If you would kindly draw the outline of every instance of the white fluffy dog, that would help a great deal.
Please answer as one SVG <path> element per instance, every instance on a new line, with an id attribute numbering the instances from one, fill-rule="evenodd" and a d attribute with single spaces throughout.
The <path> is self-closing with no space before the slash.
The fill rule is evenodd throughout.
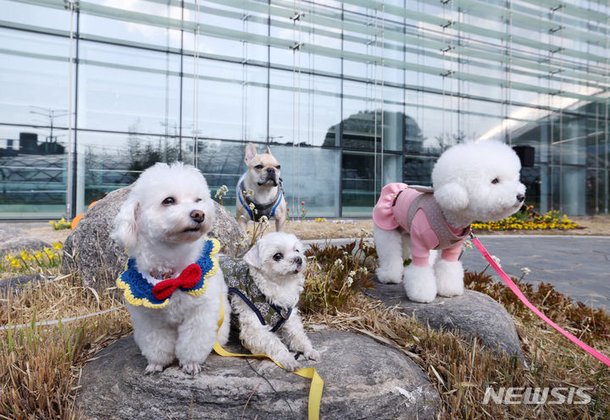
<path id="1" fill-rule="evenodd" d="M 263 237 L 242 257 L 249 267 L 249 272 L 240 279 L 228 279 L 230 300 L 238 325 L 242 344 L 253 353 L 263 353 L 280 363 L 288 370 L 293 371 L 299 367 L 299 363 L 290 350 L 303 354 L 306 359 L 318 360 L 320 355 L 313 347 L 305 332 L 296 306 L 304 283 L 302 271 L 305 267 L 304 246 L 295 235 L 281 232 L 274 232 Z"/>
<path id="2" fill-rule="evenodd" d="M 115 225 L 111 237 L 127 249 L 129 257 L 128 268 L 117 281 L 118 288 L 123 289 L 133 324 L 135 340 L 148 362 L 145 373 L 160 372 L 177 358 L 184 373 L 197 374 L 210 352 L 216 339 L 224 344 L 228 337 L 230 308 L 227 297 L 227 288 L 215 256 L 219 248 L 218 241 L 205 238 L 214 221 L 214 209 L 207 184 L 201 173 L 194 167 L 177 163 L 170 165 L 158 163 L 143 172 L 133 186 L 115 219 Z M 217 323 L 220 317 L 221 305 L 224 305 L 225 319 L 219 330 Z"/>
<path id="3" fill-rule="evenodd" d="M 383 283 L 399 283 L 402 278 L 408 298 L 413 301 L 426 303 L 434 300 L 436 295 L 449 297 L 463 294 L 463 267 L 459 260 L 462 244 L 470 232 L 470 224 L 474 221 L 485 221 L 500 220 L 516 212 L 524 202 L 525 186 L 519 182 L 521 164 L 517 155 L 508 145 L 493 141 L 483 141 L 475 143 L 459 144 L 448 149 L 440 156 L 433 169 L 432 175 L 433 191 L 398 183 L 385 185 L 373 213 L 375 243 L 379 259 L 379 267 L 376 272 L 378 280 Z M 441 257 L 434 263 L 430 257 L 430 250 L 441 250 Z M 412 263 L 403 270 L 403 258 L 411 257 Z"/>

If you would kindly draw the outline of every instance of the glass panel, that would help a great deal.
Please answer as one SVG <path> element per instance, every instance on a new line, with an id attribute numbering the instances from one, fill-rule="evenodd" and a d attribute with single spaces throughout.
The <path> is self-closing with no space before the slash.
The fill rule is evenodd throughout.
<path id="1" fill-rule="evenodd" d="M 339 79 L 285 71 L 271 70 L 270 110 L 270 141 L 281 143 L 292 143 L 305 144 L 311 146 L 325 146 L 330 147 L 336 145 L 336 126 L 340 123 L 341 97 L 341 83 Z"/>
<path id="2" fill-rule="evenodd" d="M 0 0 L 0 8 L 3 20 L 9 18 L 10 23 L 19 27 L 30 26 L 36 26 L 44 28 L 59 30 L 69 30 L 70 24 L 70 12 L 63 9 L 63 3 L 60 9 L 52 9 L 35 5 L 27 4 L 15 1 Z"/>
<path id="3" fill-rule="evenodd" d="M 0 51 L 0 122 L 15 124 L 30 124 L 38 126 L 55 126 L 66 127 L 67 123 L 69 69 L 68 62 L 69 40 L 56 37 L 11 30 L 0 29 L 0 37 L 3 41 L 3 47 Z"/>
<path id="4" fill-rule="evenodd" d="M 192 150 L 192 142 L 186 141 L 181 142 L 175 137 L 154 136 L 140 133 L 113 134 L 79 131 L 78 136 L 79 149 L 78 147 L 77 168 L 79 179 L 77 186 L 77 212 L 82 211 L 93 201 L 103 198 L 108 192 L 128 185 L 134 182 L 142 171 L 157 162 L 170 162 L 181 160 L 192 163 L 192 156 L 189 160 L 188 149 Z"/>
<path id="5" fill-rule="evenodd" d="M 385 155 L 344 151 L 343 155 L 341 176 L 343 216 L 352 217 L 370 217 L 373 208 L 377 200 L 379 192 L 384 183 L 402 181 L 402 169 L 401 156 L 386 154 Z"/>
<path id="6" fill-rule="evenodd" d="M 219 139 L 247 140 L 252 141 L 266 141 L 267 131 L 267 68 L 200 59 L 198 81 L 194 78 L 193 73 L 189 71 L 184 80 L 183 113 L 184 126 L 183 133 L 190 135 L 195 127 L 193 123 L 193 117 L 196 107 L 198 116 L 196 127 L 199 137 Z M 191 59 L 186 59 L 185 64 L 185 69 L 192 70 L 194 65 Z M 198 92 L 196 104 L 194 94 L 195 88 Z"/>
<path id="7" fill-rule="evenodd" d="M 8 127 L 0 126 L 0 218 L 38 218 L 51 219 L 56 218 L 64 213 L 66 206 L 66 169 L 67 161 L 64 142 L 68 135 L 65 131 L 55 129 L 52 133 L 50 128 L 34 129 L 30 127 Z"/>
<path id="8" fill-rule="evenodd" d="M 172 131 L 179 126 L 179 69 L 179 57 L 171 54 L 161 54 L 137 49 L 105 45 L 97 43 L 81 42 L 81 64 L 79 72 L 79 103 L 78 127 L 83 128 L 111 131 L 153 133 L 163 134 L 168 130 Z"/>
<path id="9" fill-rule="evenodd" d="M 169 17 L 175 22 L 179 22 L 182 16 L 182 10 L 179 6 L 139 0 L 135 0 L 126 2 L 114 0 L 109 0 L 100 5 L 93 2 L 81 2 L 80 27 L 81 34 L 112 38 L 121 42 L 150 44 L 160 47 L 180 48 L 181 33 L 177 28 L 169 29 Z M 164 18 L 168 26 L 167 28 L 157 26 L 153 24 L 148 24 L 140 22 L 146 15 L 157 18 Z M 188 21 L 194 14 L 191 10 L 184 10 L 184 19 Z M 125 19 L 117 19 L 117 16 L 123 16 Z M 135 13 L 130 19 L 130 13 Z"/>

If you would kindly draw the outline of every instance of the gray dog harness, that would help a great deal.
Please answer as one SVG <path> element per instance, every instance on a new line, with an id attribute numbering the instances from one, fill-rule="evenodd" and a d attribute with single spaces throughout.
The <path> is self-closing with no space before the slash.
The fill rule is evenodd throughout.
<path id="1" fill-rule="evenodd" d="M 225 276 L 225 281 L 227 282 L 230 300 L 239 298 L 254 312 L 262 325 L 266 325 L 271 327 L 271 331 L 275 332 L 280 329 L 292 314 L 293 307 L 285 308 L 272 304 L 256 284 L 250 272 L 249 267 L 245 264 L 240 264 L 234 275 L 229 276 Z"/>

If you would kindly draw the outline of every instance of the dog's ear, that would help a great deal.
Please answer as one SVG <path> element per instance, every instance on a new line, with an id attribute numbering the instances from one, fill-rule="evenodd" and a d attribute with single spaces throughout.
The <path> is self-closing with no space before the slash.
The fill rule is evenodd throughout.
<path id="1" fill-rule="evenodd" d="M 134 198 L 128 197 L 121 207 L 114 221 L 114 228 L 110 236 L 119 244 L 128 249 L 132 249 L 137 244 L 138 236 L 137 220 L 138 220 L 140 208 L 139 202 Z"/>
<path id="2" fill-rule="evenodd" d="M 245 151 L 244 162 L 248 165 L 251 160 L 257 155 L 257 150 L 255 145 L 249 142 L 246 146 Z"/>
<path id="3" fill-rule="evenodd" d="M 467 190 L 463 186 L 456 182 L 451 182 L 442 186 L 434 191 L 434 197 L 442 209 L 446 209 L 452 211 L 460 211 L 467 208 L 469 204 L 469 198 Z"/>
<path id="4" fill-rule="evenodd" d="M 256 244 L 243 256 L 243 260 L 251 266 L 257 268 L 261 268 L 262 264 L 257 244 Z"/>

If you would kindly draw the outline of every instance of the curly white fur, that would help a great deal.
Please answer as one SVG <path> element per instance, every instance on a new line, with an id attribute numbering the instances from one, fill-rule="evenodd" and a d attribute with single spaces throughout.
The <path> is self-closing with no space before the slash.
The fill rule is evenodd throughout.
<path id="1" fill-rule="evenodd" d="M 516 154 L 507 144 L 491 141 L 482 141 L 456 145 L 447 150 L 440 156 L 433 169 L 432 176 L 434 196 L 447 222 L 455 228 L 466 228 L 474 221 L 486 221 L 499 220 L 516 212 L 521 206 L 524 200 L 525 186 L 519 182 L 521 164 Z M 413 301 L 429 303 L 438 295 L 450 297 L 463 294 L 463 268 L 461 262 L 444 259 L 442 252 L 439 260 L 434 263 L 434 255 L 430 254 L 428 266 L 417 266 L 413 264 L 403 270 L 403 259 L 409 256 L 410 236 L 399 228 L 394 230 L 384 230 L 374 226 L 374 238 L 379 260 L 379 267 L 376 272 L 378 280 L 383 283 L 399 283 L 402 278 L 407 296 Z"/>
<path id="2" fill-rule="evenodd" d="M 177 276 L 190 264 L 196 262 L 201 254 L 206 236 L 214 221 L 214 209 L 207 184 L 200 171 L 191 166 L 178 163 L 170 165 L 158 163 L 142 173 L 135 183 L 116 217 L 111 237 L 125 247 L 130 257 L 135 258 L 138 270 L 153 285 L 164 279 Z M 153 309 L 127 304 L 133 323 L 135 340 L 148 362 L 145 373 L 160 372 L 177 358 L 184 372 L 196 375 L 209 354 L 216 339 L 221 304 L 225 306 L 225 319 L 218 333 L 218 340 L 223 344 L 228 340 L 230 307 L 227 296 L 227 289 L 220 268 L 215 275 L 206 279 L 207 288 L 203 296 L 195 297 L 178 289 L 172 294 L 169 305 L 162 309 Z"/>
<path id="3" fill-rule="evenodd" d="M 281 232 L 275 232 L 262 237 L 244 256 L 244 261 L 248 263 L 252 277 L 260 290 L 272 304 L 285 308 L 293 307 L 291 315 L 276 333 L 271 332 L 271 325 L 262 325 L 255 313 L 238 297 L 230 298 L 233 310 L 238 316 L 241 343 L 253 353 L 263 353 L 280 363 L 288 370 L 292 371 L 301 366 L 290 351 L 303 353 L 304 357 L 310 360 L 318 360 L 320 355 L 313 347 L 304 330 L 300 316 L 296 307 L 304 282 L 303 270 L 306 262 L 304 254 L 305 248 L 295 235 Z"/>

